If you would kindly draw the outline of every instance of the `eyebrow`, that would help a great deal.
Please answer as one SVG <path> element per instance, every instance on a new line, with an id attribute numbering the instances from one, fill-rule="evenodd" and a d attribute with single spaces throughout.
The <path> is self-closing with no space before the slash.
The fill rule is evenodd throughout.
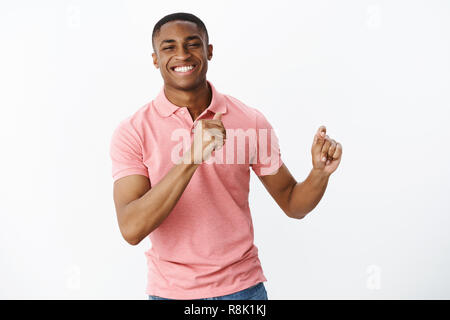
<path id="1" fill-rule="evenodd" d="M 202 40 L 199 36 L 195 35 L 191 36 L 189 36 L 185 38 L 184 37 L 184 41 L 188 41 L 196 39 L 201 40 Z M 173 43 L 176 41 L 172 39 L 165 39 L 167 40 L 162 40 L 160 44 L 160 48 L 163 44 L 168 43 Z"/>

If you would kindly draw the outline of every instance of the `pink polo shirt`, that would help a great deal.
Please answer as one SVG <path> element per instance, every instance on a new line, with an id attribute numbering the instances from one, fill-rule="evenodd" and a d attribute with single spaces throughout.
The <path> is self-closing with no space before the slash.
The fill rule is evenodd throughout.
<path id="1" fill-rule="evenodd" d="M 210 159 L 199 166 L 173 210 L 160 226 L 149 235 L 152 246 L 145 254 L 149 270 L 146 294 L 175 299 L 197 299 L 227 295 L 266 281 L 258 256 L 258 250 L 254 243 L 254 231 L 248 202 L 250 167 L 258 175 L 274 174 L 282 164 L 278 140 L 270 124 L 261 112 L 228 95 L 220 94 L 208 80 L 212 93 L 212 102 L 194 122 L 186 107 L 175 106 L 166 98 L 163 87 L 156 98 L 136 111 L 133 115 L 120 122 L 112 136 L 110 151 L 112 162 L 112 176 L 114 181 L 126 176 L 136 174 L 148 177 L 152 186 L 156 185 L 174 165 L 174 161 L 189 147 L 193 137 L 192 130 L 200 119 L 212 119 L 216 112 L 222 112 L 222 121 L 227 131 L 227 140 L 221 151 L 215 150 Z"/>

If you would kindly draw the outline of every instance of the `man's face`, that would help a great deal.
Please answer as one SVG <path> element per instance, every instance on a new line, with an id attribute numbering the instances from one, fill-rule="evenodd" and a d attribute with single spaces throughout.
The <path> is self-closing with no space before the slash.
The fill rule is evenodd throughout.
<path id="1" fill-rule="evenodd" d="M 152 54 L 154 66 L 159 68 L 165 84 L 180 90 L 191 90 L 195 88 L 206 81 L 206 74 L 208 66 L 208 62 L 212 57 L 212 45 L 207 45 L 205 32 L 200 31 L 195 23 L 187 21 L 173 21 L 165 24 L 161 27 L 160 31 L 153 40 L 155 53 Z"/>

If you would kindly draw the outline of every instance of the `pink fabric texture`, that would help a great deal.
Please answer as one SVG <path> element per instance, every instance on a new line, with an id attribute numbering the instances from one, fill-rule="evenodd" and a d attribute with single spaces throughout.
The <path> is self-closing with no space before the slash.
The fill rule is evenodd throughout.
<path id="1" fill-rule="evenodd" d="M 212 93 L 212 102 L 194 122 L 187 108 L 174 105 L 165 97 L 164 86 L 154 100 L 138 109 L 135 113 L 119 123 L 112 136 L 110 148 L 112 163 L 112 176 L 114 181 L 133 174 L 143 175 L 149 179 L 152 186 L 156 185 L 174 165 L 174 158 L 179 158 L 190 145 L 193 138 L 193 128 L 200 119 L 212 119 L 215 113 L 221 112 L 223 124 L 227 131 L 226 144 L 219 150 L 214 151 L 209 161 L 202 163 L 197 169 L 188 185 L 172 211 L 159 227 L 150 234 L 151 248 L 145 252 L 148 268 L 147 294 L 174 299 L 199 299 L 231 294 L 267 280 L 263 272 L 254 241 L 253 225 L 248 201 L 250 168 L 258 175 L 274 174 L 282 164 L 278 140 L 270 124 L 261 112 L 228 95 L 220 94 L 208 80 Z"/>

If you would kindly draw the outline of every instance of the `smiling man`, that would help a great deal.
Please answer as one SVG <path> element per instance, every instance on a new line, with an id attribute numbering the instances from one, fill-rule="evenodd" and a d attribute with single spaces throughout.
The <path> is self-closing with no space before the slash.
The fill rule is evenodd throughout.
<path id="1" fill-rule="evenodd" d="M 323 196 L 330 176 L 337 168 L 341 160 L 342 146 L 327 135 L 323 125 L 314 135 L 311 151 L 313 168 L 305 181 L 298 183 L 281 160 L 278 140 L 271 125 L 262 113 L 231 96 L 220 93 L 206 77 L 209 62 L 213 56 L 213 47 L 209 42 L 207 29 L 200 19 L 189 13 L 176 13 L 164 17 L 155 25 L 152 36 L 154 66 L 160 71 L 164 84 L 159 94 L 150 102 L 122 121 L 113 133 L 110 149 L 114 187 L 114 201 L 121 234 L 128 243 L 135 245 L 148 237 L 152 245 L 146 254 L 148 269 L 147 293 L 150 299 L 268 299 L 264 284 L 265 278 L 254 242 L 253 226 L 248 202 L 250 171 L 252 169 L 284 213 L 290 218 L 300 219 L 313 210 Z"/>

